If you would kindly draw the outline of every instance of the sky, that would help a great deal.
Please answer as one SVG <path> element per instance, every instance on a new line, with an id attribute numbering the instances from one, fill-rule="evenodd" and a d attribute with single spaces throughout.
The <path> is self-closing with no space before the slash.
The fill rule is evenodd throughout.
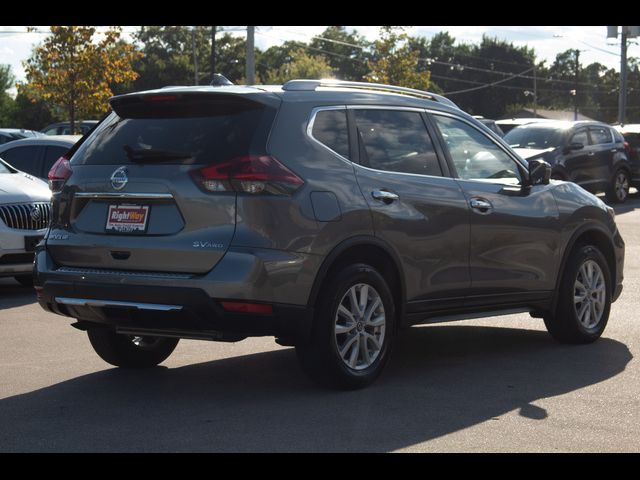
<path id="1" fill-rule="evenodd" d="M 527 46 L 534 49 L 538 58 L 546 60 L 548 66 L 554 61 L 556 54 L 571 48 L 581 50 L 580 60 L 584 66 L 597 61 L 610 68 L 620 70 L 620 39 L 606 39 L 607 26 L 412 26 L 405 29 L 410 35 L 430 37 L 441 31 L 447 31 L 460 43 L 478 43 L 484 35 L 512 42 L 517 46 Z M 0 26 L 0 64 L 10 64 L 17 81 L 24 81 L 24 70 L 21 63 L 29 57 L 33 46 L 41 42 L 48 32 L 48 26 L 38 26 L 38 32 L 26 33 L 26 26 Z M 256 26 L 255 43 L 261 50 L 288 40 L 297 40 L 307 42 L 315 35 L 320 35 L 327 26 Z M 348 26 L 349 31 L 354 29 L 369 40 L 378 38 L 379 26 Z M 628 56 L 640 56 L 640 47 L 636 39 L 629 43 Z M 244 36 L 244 26 L 230 26 L 224 28 L 234 35 Z M 124 26 L 125 38 L 130 38 L 130 34 L 136 31 L 138 27 L 132 26 Z"/>

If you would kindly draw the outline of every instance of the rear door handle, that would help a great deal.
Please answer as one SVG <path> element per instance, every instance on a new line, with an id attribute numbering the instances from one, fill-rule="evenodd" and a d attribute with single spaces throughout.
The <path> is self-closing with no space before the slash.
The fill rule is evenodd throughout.
<path id="1" fill-rule="evenodd" d="M 493 209 L 492 203 L 485 199 L 476 197 L 470 200 L 470 205 L 474 212 L 484 215 L 490 214 Z"/>
<path id="2" fill-rule="evenodd" d="M 371 192 L 372 197 L 376 200 L 384 202 L 385 204 L 389 204 L 399 199 L 399 195 L 389 191 L 383 190 L 377 190 Z"/>

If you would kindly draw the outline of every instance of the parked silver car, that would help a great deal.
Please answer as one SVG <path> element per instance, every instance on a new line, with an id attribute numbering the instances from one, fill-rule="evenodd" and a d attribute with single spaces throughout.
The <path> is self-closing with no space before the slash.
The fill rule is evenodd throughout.
<path id="1" fill-rule="evenodd" d="M 0 277 L 13 276 L 22 284 L 29 286 L 32 282 L 32 274 L 35 246 L 44 237 L 50 218 L 50 206 L 51 192 L 45 182 L 14 168 L 0 159 Z"/>

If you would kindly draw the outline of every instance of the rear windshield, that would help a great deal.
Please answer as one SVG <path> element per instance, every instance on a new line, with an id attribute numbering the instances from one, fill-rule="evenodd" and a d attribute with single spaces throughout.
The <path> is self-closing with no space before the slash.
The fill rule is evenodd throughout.
<path id="1" fill-rule="evenodd" d="M 561 145 L 563 136 L 563 130 L 552 128 L 544 128 L 538 127 L 534 128 L 526 127 L 519 127 L 511 130 L 505 135 L 504 139 L 511 147 L 516 148 L 542 149 L 555 148 Z"/>
<path id="2" fill-rule="evenodd" d="M 114 112 L 82 143 L 71 159 L 72 165 L 112 165 L 138 162 L 172 164 L 209 164 L 251 154 L 264 154 L 268 137 L 276 110 L 259 103 L 217 94 L 219 98 L 209 98 L 206 102 L 194 100 L 173 102 L 162 101 L 157 104 L 139 101 L 122 106 L 116 106 Z"/>

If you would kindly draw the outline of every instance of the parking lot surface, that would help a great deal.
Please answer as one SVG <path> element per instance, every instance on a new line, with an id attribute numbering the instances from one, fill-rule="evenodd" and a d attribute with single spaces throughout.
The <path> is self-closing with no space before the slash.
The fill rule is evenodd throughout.
<path id="1" fill-rule="evenodd" d="M 33 292 L 10 279 L 0 279 L 0 452 L 75 452 L 96 451 L 119 452 L 170 451 L 225 452 L 317 451 L 342 452 L 583 452 L 640 452 L 640 292 L 640 199 L 636 196 L 616 209 L 618 226 L 626 243 L 625 290 L 613 307 L 604 337 L 592 345 L 561 346 L 548 335 L 541 320 L 522 314 L 412 328 L 398 336 L 390 362 L 378 381 L 364 391 L 338 392 L 320 389 L 303 375 L 292 348 L 280 347 L 267 337 L 229 344 L 182 340 L 171 357 L 156 369 L 129 372 L 109 366 L 94 353 L 85 334 L 70 327 L 68 319 L 44 312 L 36 303 Z"/>

